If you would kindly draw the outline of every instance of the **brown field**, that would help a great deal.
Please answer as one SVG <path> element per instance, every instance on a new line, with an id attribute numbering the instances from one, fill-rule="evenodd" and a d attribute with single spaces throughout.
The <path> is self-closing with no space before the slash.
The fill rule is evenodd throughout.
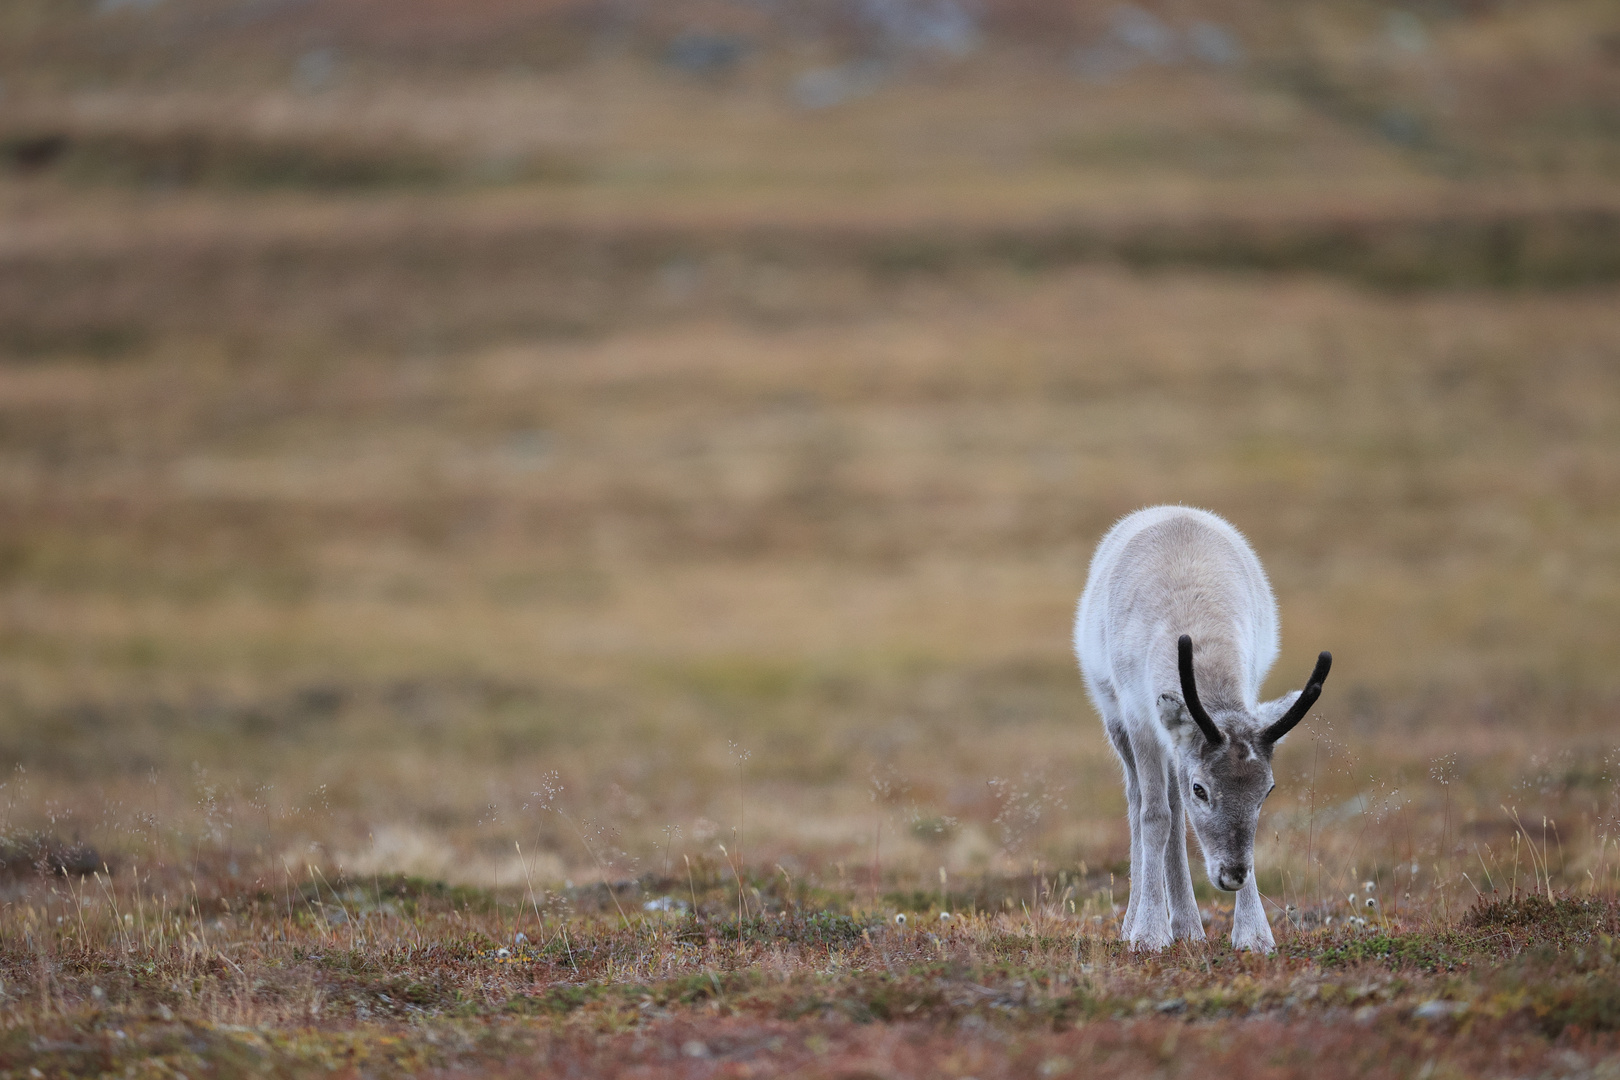
<path id="1" fill-rule="evenodd" d="M 1620 785 L 1620 22 L 1609 5 L 1163 4 L 1149 27 L 1217 26 L 1242 48 L 1219 60 L 1131 47 L 1115 7 L 985 0 L 967 45 L 919 45 L 872 13 L 937 5 L 270 3 L 11 3 L 0 16 L 0 765 L 0 1075 L 1255 1076 L 1614 1076 Z M 1251 537 L 1279 594 L 1284 650 L 1267 692 L 1297 686 L 1322 647 L 1336 659 L 1322 704 L 1282 750 L 1257 855 L 1280 952 L 1239 957 L 1220 940 L 1231 908 L 1197 873 L 1212 940 L 1147 959 L 1124 951 L 1115 930 L 1129 888 L 1121 785 L 1068 653 L 1069 622 L 1093 543 L 1122 513 L 1171 500 L 1217 509 Z"/>

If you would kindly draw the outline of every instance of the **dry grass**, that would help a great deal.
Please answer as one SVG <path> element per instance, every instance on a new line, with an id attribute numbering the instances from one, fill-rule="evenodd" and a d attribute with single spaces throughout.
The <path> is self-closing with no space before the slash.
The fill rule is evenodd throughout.
<path id="1" fill-rule="evenodd" d="M 1066 626 L 1092 538 L 1130 507 L 1168 499 L 1217 505 L 1253 536 L 1281 594 L 1286 646 L 1274 687 L 1290 685 L 1323 644 L 1342 659 L 1324 716 L 1347 744 L 1397 730 L 1418 763 L 1451 749 L 1484 762 L 1544 749 L 1602 752 L 1613 687 L 1613 445 L 1617 331 L 1613 294 L 1372 296 L 1333 283 L 1089 271 L 896 285 L 851 319 L 761 326 L 701 316 L 596 340 L 522 343 L 433 357 L 238 358 L 179 344 L 136 362 L 23 364 L 4 374 L 11 752 L 47 772 L 36 783 L 134 784 L 194 761 L 227 784 L 277 783 L 288 806 L 325 783 L 365 831 L 420 809 L 443 826 L 470 827 L 492 802 L 522 802 L 537 773 L 557 768 L 592 816 L 613 787 L 636 791 L 641 830 L 735 816 L 728 740 L 756 752 L 744 775 L 762 809 L 755 829 L 854 839 L 869 832 L 868 774 L 890 766 L 927 788 L 930 815 L 995 814 L 982 782 L 1041 762 L 1105 821 L 1117 811 L 1114 780 L 1066 652 Z M 1458 746 L 1457 723 L 1481 734 Z"/>
<path id="2" fill-rule="evenodd" d="M 1107 30 L 1109 10 L 987 3 L 984 47 L 965 60 L 890 59 L 878 91 L 831 110 L 793 104 L 802 71 L 871 55 L 870 29 L 827 6 L 803 34 L 742 10 L 669 7 L 627 33 L 547 7 L 469 6 L 447 34 L 435 5 L 349 6 L 312 39 L 316 6 L 289 7 L 249 35 L 203 2 L 93 15 L 33 4 L 8 8 L 0 215 L 0 762 L 0 1069 L 13 1074 L 350 1074 L 901 1075 L 1602 1075 L 1615 1048 L 1616 755 L 1620 333 L 1608 8 L 1572 2 L 1428 18 L 1423 56 L 1392 46 L 1384 11 L 1324 3 L 1285 19 L 1263 3 L 1164 10 L 1236 27 L 1250 59 L 1234 71 L 1147 67 L 1108 86 L 1077 78 L 1069 55 Z M 1117 770 L 1083 699 L 1066 640 L 1091 545 L 1121 513 L 1160 500 L 1211 506 L 1252 537 L 1280 595 L 1285 643 L 1271 693 L 1295 685 L 1324 646 L 1337 660 L 1322 707 L 1282 750 L 1258 859 L 1282 947 L 1272 959 L 1226 950 L 1224 897 L 1201 886 L 1212 942 L 1143 960 L 1114 939 L 1127 853 Z M 756 45 L 735 71 L 691 77 L 655 63 L 674 35 L 705 20 Z M 337 50 L 330 85 L 288 84 L 310 42 Z M 1390 137 L 1387 110 L 1423 101 L 1424 140 Z M 504 53 L 545 38 L 553 52 L 518 71 Z"/>
<path id="3" fill-rule="evenodd" d="M 1369 925 L 1287 930 L 1274 958 L 1236 956 L 1218 945 L 1180 946 L 1150 961 L 1128 955 L 1092 910 L 1107 897 L 1045 879 L 981 882 L 979 895 L 940 892 L 901 926 L 842 894 L 776 876 L 738 898 L 707 866 L 685 878 L 640 883 L 696 900 L 696 911 L 618 916 L 601 891 L 450 891 L 404 879 L 332 883 L 316 871 L 223 901 L 168 894 L 136 871 L 50 890 L 8 912 L 3 954 L 9 1028 L 0 1063 L 14 1072 L 256 1075 L 549 1072 L 600 1075 L 1138 1075 L 1143 1068 L 1274 1076 L 1498 1075 L 1557 1069 L 1561 1075 L 1603 1075 L 1620 1019 L 1614 984 L 1616 912 L 1611 902 L 1502 897 L 1444 925 L 1427 915 L 1375 916 Z M 1023 886 L 1029 894 L 1010 915 L 972 909 L 1002 888 L 1007 907 Z M 957 908 L 947 921 L 936 915 L 940 901 Z"/>

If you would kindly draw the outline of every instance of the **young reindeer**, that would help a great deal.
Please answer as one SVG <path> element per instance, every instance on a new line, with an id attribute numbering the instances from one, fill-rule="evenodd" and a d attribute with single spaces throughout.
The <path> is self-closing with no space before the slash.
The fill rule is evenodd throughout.
<path id="1" fill-rule="evenodd" d="M 1074 646 L 1088 689 L 1123 766 L 1130 825 L 1130 893 L 1122 933 L 1135 949 L 1160 949 L 1180 938 L 1204 938 L 1186 855 L 1184 814 L 1190 820 L 1213 885 L 1237 893 L 1232 936 L 1234 948 L 1270 952 L 1275 944 L 1254 879 L 1253 846 L 1261 804 L 1274 786 L 1270 760 L 1275 746 L 1305 715 L 1320 695 L 1332 658 L 1323 651 L 1305 688 L 1261 704 L 1257 693 L 1278 652 L 1277 605 L 1257 556 L 1237 529 L 1211 512 L 1176 506 L 1160 506 L 1132 513 L 1113 527 L 1097 548 L 1075 619 Z"/>

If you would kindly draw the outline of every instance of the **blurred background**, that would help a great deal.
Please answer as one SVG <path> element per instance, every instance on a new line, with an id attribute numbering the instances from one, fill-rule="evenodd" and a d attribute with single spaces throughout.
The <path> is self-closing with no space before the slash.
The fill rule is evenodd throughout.
<path id="1" fill-rule="evenodd" d="M 516 881 L 515 841 L 548 878 L 633 878 L 722 857 L 847 880 L 1058 867 L 1123 874 L 1126 836 L 1118 774 L 1069 656 L 1069 622 L 1093 545 L 1113 520 L 1145 504 L 1180 500 L 1225 514 L 1256 544 L 1282 604 L 1283 651 L 1267 695 L 1300 685 L 1320 648 L 1337 658 L 1322 705 L 1280 755 L 1261 864 L 1286 868 L 1334 850 L 1310 831 L 1337 827 L 1343 862 L 1427 858 L 1510 835 L 1504 801 L 1593 840 L 1613 829 L 1620 612 L 1620 9 L 1605 0 L 1184 0 L 1136 5 L 1083 0 L 6 0 L 0 7 L 0 823 L 11 849 L 80 843 L 113 858 L 213 858 L 224 874 L 320 860 L 347 872 L 402 871 L 485 884 Z"/>

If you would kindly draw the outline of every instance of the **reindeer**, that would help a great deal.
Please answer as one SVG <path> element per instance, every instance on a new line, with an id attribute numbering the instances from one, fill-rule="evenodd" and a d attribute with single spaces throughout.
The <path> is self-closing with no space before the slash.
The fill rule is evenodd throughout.
<path id="1" fill-rule="evenodd" d="M 1203 510 L 1162 505 L 1133 513 L 1116 524 L 1098 545 L 1076 615 L 1073 644 L 1089 692 L 1123 768 L 1130 827 L 1130 892 L 1121 934 L 1138 950 L 1157 950 L 1177 939 L 1201 940 L 1205 937 L 1186 858 L 1185 821 L 1190 820 L 1213 885 L 1237 893 L 1231 942 L 1235 948 L 1268 952 L 1276 947 L 1254 878 L 1253 847 L 1261 805 L 1274 786 L 1271 759 L 1276 744 L 1299 723 L 1320 695 L 1332 658 L 1323 651 L 1305 688 L 1261 704 L 1258 691 L 1278 652 L 1278 608 L 1259 560 L 1243 536 L 1224 519 Z"/>

